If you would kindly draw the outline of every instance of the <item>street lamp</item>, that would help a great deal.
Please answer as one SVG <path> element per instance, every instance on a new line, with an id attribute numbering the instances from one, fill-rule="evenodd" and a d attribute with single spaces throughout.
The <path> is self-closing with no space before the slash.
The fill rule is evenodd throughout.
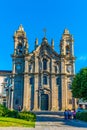
<path id="1" fill-rule="evenodd" d="M 4 88 L 6 92 L 6 100 L 7 104 L 6 102 L 6 107 L 12 109 L 13 107 L 13 85 L 11 84 L 6 83 L 8 82 L 3 82 L 2 85 Z"/>
<path id="2" fill-rule="evenodd" d="M 11 106 L 10 107 L 12 111 L 13 108 L 13 85 L 10 90 L 11 92 Z"/>
<path id="3" fill-rule="evenodd" d="M 3 82 L 2 85 L 3 87 L 2 92 L 2 96 L 4 93 L 4 89 L 6 93 L 5 92 L 6 96 L 5 94 L 6 98 L 6 107 L 8 107 L 8 92 L 7 94 L 8 89 L 6 85 L 7 85 L 7 82 Z"/>

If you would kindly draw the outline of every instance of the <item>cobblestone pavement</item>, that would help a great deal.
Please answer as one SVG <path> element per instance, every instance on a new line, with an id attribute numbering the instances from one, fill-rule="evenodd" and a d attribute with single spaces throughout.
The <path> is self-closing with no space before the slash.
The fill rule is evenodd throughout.
<path id="1" fill-rule="evenodd" d="M 44 113 L 46 112 L 39 112 L 35 114 L 37 115 L 36 125 L 35 128 L 25 128 L 15 127 L 11 127 L 1 128 L 0 126 L 0 130 L 87 130 L 87 123 L 85 122 L 80 121 L 76 120 L 64 120 L 64 119 L 61 112 L 57 113 L 49 112 Z"/>

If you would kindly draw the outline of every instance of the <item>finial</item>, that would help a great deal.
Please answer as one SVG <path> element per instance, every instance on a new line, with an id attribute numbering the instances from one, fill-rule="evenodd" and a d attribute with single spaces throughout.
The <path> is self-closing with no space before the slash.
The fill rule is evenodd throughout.
<path id="1" fill-rule="evenodd" d="M 38 38 L 35 39 L 35 44 L 38 45 Z"/>
<path id="2" fill-rule="evenodd" d="M 35 50 L 38 46 L 38 38 L 36 38 L 35 41 Z"/>
<path id="3" fill-rule="evenodd" d="M 54 50 L 54 40 L 52 38 L 51 42 L 51 46 Z"/>
<path id="4" fill-rule="evenodd" d="M 22 25 L 23 24 L 20 24 L 19 29 L 19 31 L 24 31 L 24 29 Z"/>
<path id="5" fill-rule="evenodd" d="M 46 33 L 47 31 L 45 27 L 43 30 L 44 33 L 44 37 L 46 37 Z"/>
<path id="6" fill-rule="evenodd" d="M 64 34 L 69 34 L 69 30 L 68 29 L 64 29 Z"/>

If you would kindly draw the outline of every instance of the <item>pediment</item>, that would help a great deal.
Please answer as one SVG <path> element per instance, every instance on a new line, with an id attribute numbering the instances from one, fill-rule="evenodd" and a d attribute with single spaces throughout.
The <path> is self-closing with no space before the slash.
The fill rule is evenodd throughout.
<path id="1" fill-rule="evenodd" d="M 55 59 L 59 59 L 59 54 L 53 49 L 52 48 L 49 44 L 41 44 L 41 45 L 37 47 L 35 51 L 34 52 L 33 51 L 34 55 L 38 56 L 43 57 L 47 56 L 48 57 L 51 59 L 51 58 Z"/>

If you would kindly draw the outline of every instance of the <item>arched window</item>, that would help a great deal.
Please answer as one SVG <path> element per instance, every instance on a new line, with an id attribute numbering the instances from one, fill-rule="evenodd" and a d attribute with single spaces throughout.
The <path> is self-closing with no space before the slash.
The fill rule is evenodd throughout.
<path id="1" fill-rule="evenodd" d="M 18 44 L 18 52 L 21 53 L 22 53 L 22 44 Z"/>
<path id="2" fill-rule="evenodd" d="M 44 75 L 43 78 L 43 84 L 46 85 L 48 84 L 47 79 L 47 75 Z"/>
<path id="3" fill-rule="evenodd" d="M 66 47 L 66 54 L 69 54 L 70 52 L 70 48 L 68 44 Z"/>
<path id="4" fill-rule="evenodd" d="M 43 59 L 43 70 L 47 70 L 47 60 L 45 59 Z"/>

